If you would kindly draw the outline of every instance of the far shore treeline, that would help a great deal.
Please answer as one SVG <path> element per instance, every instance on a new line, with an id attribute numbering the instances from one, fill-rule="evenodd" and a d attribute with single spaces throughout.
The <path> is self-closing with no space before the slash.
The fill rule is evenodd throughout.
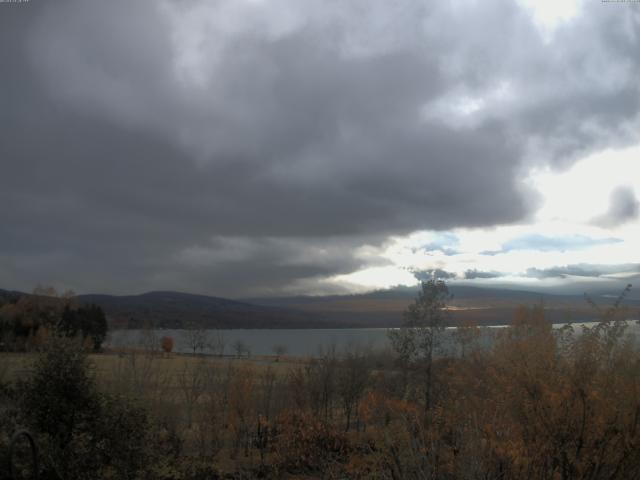
<path id="1" fill-rule="evenodd" d="M 194 326 L 205 329 L 319 329 L 352 328 L 380 328 L 401 327 L 402 313 L 411 303 L 418 287 L 399 287 L 362 294 L 334 296 L 255 298 L 237 300 L 172 291 L 157 291 L 128 295 L 85 294 L 75 295 L 71 292 L 59 295 L 52 289 L 38 288 L 41 297 L 59 296 L 72 306 L 98 305 L 104 312 L 110 331 L 118 330 L 151 328 L 160 329 L 188 329 Z M 544 302 L 546 318 L 552 323 L 585 322 L 595 320 L 594 312 L 581 295 L 568 295 L 516 290 L 455 285 L 451 289 L 452 295 L 449 321 L 452 326 L 470 322 L 483 326 L 510 324 L 514 309 L 519 305 Z M 0 289 L 0 304 L 16 303 L 19 298 L 30 294 Z M 634 313 L 640 306 L 640 299 L 625 299 Z M 600 300 L 616 291 L 607 291 L 593 295 Z"/>
<path id="2" fill-rule="evenodd" d="M 37 287 L 31 295 L 10 293 L 0 297 L 0 350 L 19 351 L 30 351 L 42 348 L 53 334 L 79 339 L 86 349 L 98 351 L 106 338 L 108 327 L 105 314 L 100 306 L 93 304 L 79 304 L 71 291 L 60 295 L 54 288 Z"/>

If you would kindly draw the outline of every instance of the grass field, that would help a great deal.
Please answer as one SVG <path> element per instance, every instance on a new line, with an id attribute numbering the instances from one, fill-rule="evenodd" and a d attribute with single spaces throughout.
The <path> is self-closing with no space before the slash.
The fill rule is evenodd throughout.
<path id="1" fill-rule="evenodd" d="M 262 405 L 265 389 L 271 390 L 269 402 L 274 413 L 287 407 L 289 401 L 282 388 L 290 371 L 305 364 L 307 359 L 276 356 L 243 358 L 180 354 L 166 354 L 129 351 L 125 352 L 108 352 L 88 355 L 89 364 L 94 376 L 98 390 L 132 399 L 143 406 L 164 433 L 175 432 L 182 440 L 181 450 L 187 458 L 214 452 L 216 466 L 220 471 L 233 472 L 244 467 L 253 466 L 259 461 L 258 453 L 252 450 L 248 456 L 236 453 L 237 447 L 233 447 L 238 426 L 230 427 L 230 423 L 252 424 L 256 422 L 258 405 L 264 410 Z M 0 353 L 0 383 L 11 383 L 28 377 L 37 358 L 38 353 Z M 238 402 L 251 410 L 244 413 L 245 418 L 238 420 L 233 408 Z M 244 387 L 247 380 L 251 386 L 246 397 L 238 389 Z"/>
<path id="2" fill-rule="evenodd" d="M 141 352 L 130 351 L 126 352 L 110 352 L 89 354 L 88 359 L 95 372 L 99 386 L 102 382 L 114 380 L 114 374 L 123 373 L 130 369 L 151 364 L 154 374 L 161 372 L 172 377 L 188 369 L 194 368 L 202 364 L 212 368 L 224 368 L 230 365 L 237 367 L 251 367 L 257 374 L 269 368 L 278 373 L 284 373 L 289 369 L 306 363 L 308 359 L 285 356 L 278 358 L 274 356 L 254 356 L 247 358 L 239 358 L 232 356 L 221 357 L 171 353 L 167 355 L 157 353 L 150 355 Z M 0 381 L 12 382 L 28 374 L 38 353 L 18 353 L 0 352 Z"/>

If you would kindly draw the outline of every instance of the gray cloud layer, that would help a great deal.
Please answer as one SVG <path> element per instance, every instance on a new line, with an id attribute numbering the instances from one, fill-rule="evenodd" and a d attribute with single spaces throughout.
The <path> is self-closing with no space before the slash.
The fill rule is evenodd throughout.
<path id="1" fill-rule="evenodd" d="M 452 272 L 448 272 L 444 270 L 440 269 L 429 269 L 425 270 L 418 270 L 412 271 L 412 273 L 418 281 L 425 282 L 431 280 L 447 280 L 456 278 L 456 274 Z"/>
<path id="2" fill-rule="evenodd" d="M 603 215 L 594 219 L 593 223 L 603 227 L 614 227 L 625 223 L 629 221 L 637 219 L 640 213 L 640 203 L 636 197 L 633 188 L 626 186 L 620 186 L 611 193 L 610 204 L 607 212 Z"/>
<path id="3" fill-rule="evenodd" d="M 464 274 L 464 278 L 469 280 L 478 279 L 485 279 L 498 278 L 504 275 L 502 273 L 494 271 L 482 271 L 475 269 L 467 269 Z"/>
<path id="4" fill-rule="evenodd" d="M 38 282 L 64 284 L 79 290 L 126 291 L 172 288 L 227 295 L 278 291 L 300 283 L 317 286 L 322 278 L 376 263 L 375 257 L 361 254 L 360 245 L 382 246 L 387 236 L 417 230 L 510 223 L 528 217 L 536 200 L 518 181 L 529 166 L 540 163 L 564 166 L 581 153 L 629 142 L 638 127 L 640 60 L 637 54 L 638 12 L 627 8 L 624 14 L 603 4 L 589 6 L 583 16 L 562 28 L 546 43 L 526 12 L 506 0 L 473 2 L 459 10 L 445 3 L 426 7 L 416 0 L 395 3 L 358 0 L 342 2 L 280 0 L 263 4 L 228 1 L 211 2 L 36 1 L 0 5 L 0 106 L 0 202 L 0 283 L 13 288 L 26 288 Z M 213 23 L 202 26 L 202 9 L 208 9 Z M 466 116 L 470 104 L 481 108 Z"/>
<path id="5" fill-rule="evenodd" d="M 559 266 L 545 269 L 531 268 L 527 269 L 526 276 L 541 279 L 548 278 L 587 277 L 600 277 L 613 276 L 614 279 L 616 275 L 623 274 L 629 278 L 640 273 L 640 264 L 608 265 L 586 264 L 575 264 L 573 265 Z"/>

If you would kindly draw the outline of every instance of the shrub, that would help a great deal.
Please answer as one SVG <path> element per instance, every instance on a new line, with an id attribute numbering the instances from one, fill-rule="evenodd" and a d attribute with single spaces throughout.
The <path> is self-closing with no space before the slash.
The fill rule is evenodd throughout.
<path id="1" fill-rule="evenodd" d="M 174 347 L 174 342 L 172 337 L 167 336 L 163 336 L 160 341 L 162 350 L 166 353 L 171 353 Z"/>
<path id="2" fill-rule="evenodd" d="M 278 431 L 274 439 L 273 446 L 276 466 L 279 470 L 294 473 L 315 473 L 322 472 L 326 474 L 328 468 L 342 465 L 348 459 L 349 445 L 346 435 L 332 426 L 320 421 L 314 416 L 309 414 L 285 413 L 278 420 Z"/>
<path id="3" fill-rule="evenodd" d="M 19 400 L 20 420 L 36 434 L 47 465 L 59 477 L 71 480 L 78 479 L 113 478 L 124 479 L 135 478 L 138 472 L 146 463 L 146 437 L 149 433 L 146 412 L 123 399 L 101 394 L 96 388 L 86 354 L 77 341 L 62 337 L 53 337 L 35 363 L 32 375 L 18 384 L 17 395 Z"/>

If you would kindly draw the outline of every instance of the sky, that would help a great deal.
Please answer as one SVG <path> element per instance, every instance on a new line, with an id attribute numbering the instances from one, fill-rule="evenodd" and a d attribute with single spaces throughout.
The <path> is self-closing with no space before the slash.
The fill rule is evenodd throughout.
<path id="1" fill-rule="evenodd" d="M 576 293 L 600 289 L 617 289 L 640 278 L 640 5 L 636 2 L 499 0 L 435 2 L 416 0 L 156 0 L 150 1 L 32 0 L 24 3 L 0 3 L 0 288 L 30 290 L 39 284 L 86 293 L 132 294 L 152 290 L 175 290 L 236 298 L 277 295 L 353 293 L 440 278 L 454 283 Z"/>

